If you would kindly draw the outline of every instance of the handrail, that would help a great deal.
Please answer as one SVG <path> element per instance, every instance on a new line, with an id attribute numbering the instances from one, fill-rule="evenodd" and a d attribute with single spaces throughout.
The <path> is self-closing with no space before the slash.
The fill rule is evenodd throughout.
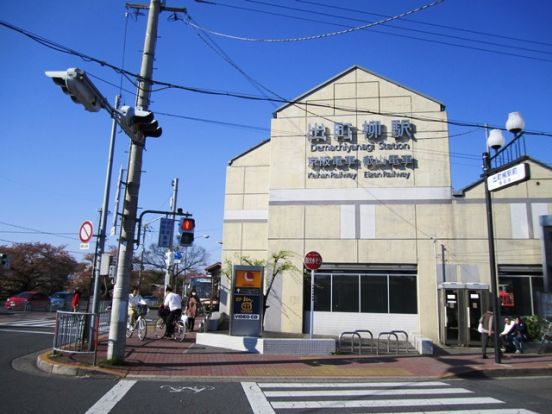
<path id="1" fill-rule="evenodd" d="M 381 335 L 382 336 L 387 335 L 387 351 L 389 354 L 390 350 L 390 337 L 393 336 L 395 337 L 396 351 L 397 356 L 399 353 L 399 345 L 398 336 L 395 332 L 391 331 L 389 332 L 380 332 L 378 335 L 376 352 L 378 356 L 379 354 L 380 345 L 379 347 Z"/>
<path id="2" fill-rule="evenodd" d="M 373 335 L 371 331 L 369 330 L 355 330 L 357 331 L 353 331 L 358 335 L 359 339 L 359 354 L 363 353 L 362 352 L 362 336 L 359 334 L 364 333 L 368 333 L 370 336 L 370 352 L 374 351 L 373 350 L 374 343 L 373 339 Z"/>

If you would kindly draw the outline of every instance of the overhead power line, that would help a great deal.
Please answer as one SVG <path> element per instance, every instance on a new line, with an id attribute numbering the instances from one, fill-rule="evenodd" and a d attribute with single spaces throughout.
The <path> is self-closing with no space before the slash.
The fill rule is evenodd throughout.
<path id="1" fill-rule="evenodd" d="M 243 93 L 227 91 L 213 90 L 202 88 L 186 86 L 155 80 L 148 80 L 152 84 L 161 86 L 165 89 L 169 88 L 183 90 L 190 92 L 216 96 L 222 96 L 255 101 L 265 101 L 276 102 L 282 104 L 317 107 L 327 109 L 331 109 L 391 117 L 395 117 L 399 116 L 404 118 L 430 122 L 440 123 L 465 127 L 474 127 L 482 129 L 499 129 L 504 130 L 504 128 L 480 123 L 437 119 L 400 113 L 382 112 L 363 110 L 309 102 L 300 102 L 276 97 L 274 98 L 254 95 Z M 11 24 L 0 20 L 0 25 L 8 28 L 22 34 L 47 47 L 60 52 L 77 56 L 88 62 L 93 62 L 105 67 L 109 67 L 117 73 L 122 74 L 134 83 L 136 82 L 132 78 L 143 81 L 142 77 L 137 74 L 121 68 L 108 62 L 77 51 L 52 41 Z M 534 135 L 552 137 L 552 133 L 541 131 L 525 131 L 525 135 Z"/>
<path id="2" fill-rule="evenodd" d="M 203 31 L 218 36 L 238 40 L 252 42 L 281 43 L 298 42 L 303 41 L 316 40 L 351 33 L 356 31 L 363 30 L 390 22 L 419 12 L 440 4 L 446 0 L 436 0 L 431 3 L 423 5 L 419 7 L 400 14 L 395 16 L 389 17 L 378 21 L 357 26 L 338 31 L 309 36 L 296 37 L 292 38 L 251 38 L 227 34 L 207 29 L 208 28 L 201 27 L 190 21 L 185 21 L 189 25 Z"/>

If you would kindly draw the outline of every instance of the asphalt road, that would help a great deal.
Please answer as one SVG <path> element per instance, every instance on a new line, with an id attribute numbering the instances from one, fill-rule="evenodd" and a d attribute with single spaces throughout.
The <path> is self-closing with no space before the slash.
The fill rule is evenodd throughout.
<path id="1" fill-rule="evenodd" d="M 167 381 L 120 379 L 98 376 L 77 378 L 48 375 L 37 370 L 34 364 L 36 353 L 52 347 L 52 328 L 43 326 L 51 323 L 52 314 L 28 314 L 24 315 L 0 315 L 0 387 L 2 398 L 1 411 L 23 413 L 84 413 L 88 414 L 107 413 L 206 413 L 243 414 L 302 413 L 366 413 L 411 412 L 468 413 L 472 412 L 500 414 L 521 413 L 552 413 L 552 377 L 544 377 L 431 381 L 406 381 L 405 379 L 348 383 L 337 383 L 330 380 L 313 384 L 308 382 L 280 383 L 223 381 L 215 382 L 195 380 L 185 381 Z"/>

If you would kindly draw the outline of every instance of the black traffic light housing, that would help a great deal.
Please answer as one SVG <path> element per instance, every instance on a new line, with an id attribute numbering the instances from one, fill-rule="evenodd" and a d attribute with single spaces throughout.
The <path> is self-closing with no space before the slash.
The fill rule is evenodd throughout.
<path id="1" fill-rule="evenodd" d="M 195 220 L 192 218 L 187 217 L 183 217 L 179 224 L 180 240 L 180 245 L 184 246 L 188 246 L 192 245 L 194 240 Z"/>

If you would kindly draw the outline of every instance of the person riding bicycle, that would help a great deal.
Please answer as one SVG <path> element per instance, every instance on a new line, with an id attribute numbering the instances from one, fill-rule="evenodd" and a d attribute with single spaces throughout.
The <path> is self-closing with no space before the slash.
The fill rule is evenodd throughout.
<path id="1" fill-rule="evenodd" d="M 146 305 L 145 301 L 140 294 L 138 287 L 133 287 L 132 292 L 129 294 L 128 307 L 129 325 L 134 326 L 138 313 L 138 309 L 139 305 Z"/>
<path id="2" fill-rule="evenodd" d="M 164 301 L 164 307 L 170 310 L 170 312 L 166 320 L 166 330 L 165 337 L 172 337 L 174 330 L 174 326 L 175 322 L 181 318 L 182 312 L 182 300 L 180 296 L 176 293 L 174 293 L 171 287 L 167 285 L 166 290 L 166 295 Z"/>

